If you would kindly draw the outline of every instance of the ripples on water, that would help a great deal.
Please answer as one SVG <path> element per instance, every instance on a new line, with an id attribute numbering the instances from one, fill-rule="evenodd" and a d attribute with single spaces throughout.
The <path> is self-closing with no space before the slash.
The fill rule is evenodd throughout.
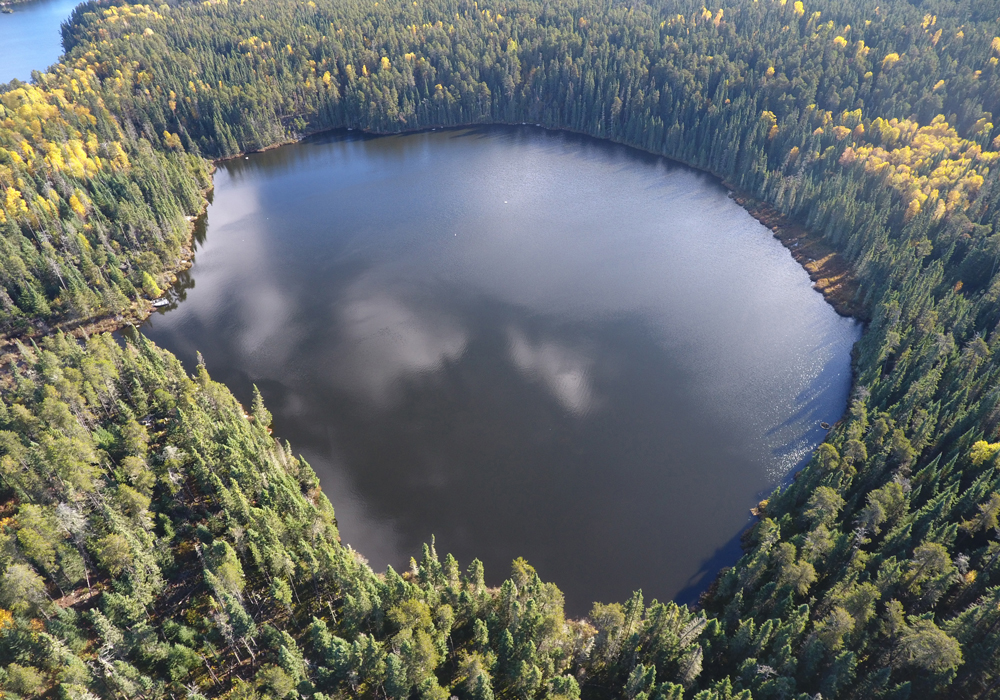
<path id="1" fill-rule="evenodd" d="M 148 335 L 192 365 L 199 349 L 213 374 L 248 402 L 252 383 L 259 385 L 275 417 L 275 431 L 308 456 L 336 508 L 344 539 L 378 567 L 404 565 L 432 535 L 465 564 L 476 555 L 485 561 L 489 580 L 498 581 L 521 554 L 566 592 L 571 613 L 582 613 L 593 600 L 622 600 L 636 587 L 652 598 L 691 597 L 719 566 L 732 563 L 749 508 L 824 437 L 819 421 L 836 422 L 843 410 L 850 381 L 849 353 L 860 327 L 832 312 L 787 251 L 710 177 L 611 144 L 535 129 L 491 128 L 375 138 L 335 134 L 226 163 L 218 171 L 206 238 L 179 294 L 185 301 L 148 322 Z"/>

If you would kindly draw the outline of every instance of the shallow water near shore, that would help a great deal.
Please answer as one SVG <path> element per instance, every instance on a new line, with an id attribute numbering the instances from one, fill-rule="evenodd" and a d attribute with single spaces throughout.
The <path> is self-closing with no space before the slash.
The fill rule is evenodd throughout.
<path id="1" fill-rule="evenodd" d="M 175 303 L 152 316 L 141 330 L 193 368 L 200 350 L 211 374 L 247 404 L 256 383 L 274 416 L 274 431 L 310 460 L 337 511 L 342 537 L 377 568 L 403 568 L 432 536 L 464 566 L 479 556 L 493 585 L 503 579 L 514 557 L 523 556 L 566 593 L 569 613 L 584 614 L 592 601 L 622 600 L 638 588 L 649 598 L 693 600 L 720 567 L 734 562 L 749 508 L 796 467 L 842 414 L 850 384 L 850 348 L 860 335 L 860 323 L 836 315 L 785 249 L 710 176 L 636 151 L 588 138 L 527 127 L 493 127 L 377 137 L 339 131 L 222 164 L 194 265 L 170 294 Z"/>

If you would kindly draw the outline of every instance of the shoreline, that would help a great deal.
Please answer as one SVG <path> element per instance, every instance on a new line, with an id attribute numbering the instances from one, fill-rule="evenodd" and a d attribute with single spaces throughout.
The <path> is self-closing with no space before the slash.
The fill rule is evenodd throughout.
<path id="1" fill-rule="evenodd" d="M 174 266 L 165 270 L 157 283 L 162 285 L 162 294 L 155 299 L 141 298 L 131 302 L 128 308 L 117 314 L 58 321 L 52 324 L 39 320 L 30 323 L 30 329 L 24 332 L 0 335 L 0 364 L 6 364 L 18 354 L 13 349 L 18 342 L 32 341 L 62 332 L 76 338 L 83 338 L 96 333 L 115 332 L 131 325 L 137 327 L 150 317 L 156 307 L 152 303 L 159 299 L 164 299 L 168 291 L 177 283 L 179 275 L 192 267 L 194 263 L 194 235 L 197 228 L 205 219 L 210 201 L 209 196 L 214 188 L 214 184 L 202 191 L 201 205 L 195 213 L 185 216 L 188 227 L 187 239 L 181 246 L 178 263 Z M 211 174 L 214 174 L 216 161 L 212 161 Z"/>
<path id="2" fill-rule="evenodd" d="M 195 230 L 205 223 L 214 185 L 214 176 L 220 164 L 304 141 L 320 134 L 355 131 L 364 136 L 401 136 L 441 130 L 456 130 L 496 126 L 513 127 L 529 126 L 551 132 L 564 132 L 611 143 L 709 175 L 730 192 L 728 196 L 771 233 L 790 253 L 792 257 L 809 275 L 813 289 L 820 293 L 837 314 L 866 324 L 869 319 L 862 304 L 858 302 L 859 285 L 849 264 L 838 251 L 818 234 L 810 231 L 767 203 L 756 198 L 712 171 L 645 149 L 612 139 L 599 137 L 572 129 L 547 127 L 536 123 L 495 121 L 451 126 L 431 126 L 387 132 L 348 127 L 337 127 L 312 130 L 273 144 L 209 161 L 210 185 L 202 190 L 201 204 L 196 212 L 185 217 L 188 224 L 187 240 L 181 247 L 177 264 L 163 272 L 157 282 L 162 288 L 162 294 L 155 299 L 141 297 L 120 314 L 58 321 L 50 325 L 42 320 L 31 322 L 28 331 L 12 334 L 0 334 L 0 363 L 6 363 L 18 353 L 11 348 L 19 341 L 34 341 L 61 331 L 79 339 L 95 333 L 116 332 L 128 326 L 138 327 L 148 319 L 156 309 L 152 302 L 164 298 L 177 282 L 179 275 L 193 267 L 195 255 Z M 852 367 L 852 387 L 856 380 Z"/>
<path id="3" fill-rule="evenodd" d="M 609 138 L 601 137 L 573 129 L 548 127 L 539 123 L 493 121 L 486 123 L 474 123 L 448 126 L 439 125 L 385 132 L 351 127 L 332 127 L 305 132 L 293 139 L 288 139 L 260 148 L 213 160 L 212 174 L 218 164 L 269 151 L 283 146 L 302 142 L 311 137 L 326 133 L 354 131 L 366 136 L 391 136 L 416 134 L 440 130 L 454 130 L 496 126 L 514 127 L 527 126 L 554 132 L 564 132 L 611 143 L 710 175 L 729 191 L 731 198 L 770 232 L 791 254 L 793 258 L 809 275 L 813 287 L 839 315 L 865 323 L 869 320 L 862 305 L 857 300 L 859 286 L 850 265 L 837 250 L 820 235 L 795 222 L 769 204 L 753 196 L 712 171 L 663 154 Z"/>
<path id="4" fill-rule="evenodd" d="M 857 300 L 859 286 L 852 273 L 850 264 L 829 244 L 819 235 L 794 222 L 770 205 L 755 198 L 724 180 L 724 185 L 730 189 L 732 198 L 760 223 L 771 231 L 773 235 L 787 249 L 798 264 L 805 269 L 813 283 L 813 288 L 820 292 L 839 315 L 864 322 L 868 320 L 862 306 Z"/>
<path id="5" fill-rule="evenodd" d="M 839 315 L 867 322 L 864 309 L 857 301 L 858 285 L 846 260 L 818 234 L 809 231 L 766 203 L 759 200 L 709 170 L 651 151 L 620 142 L 568 129 L 555 129 L 532 123 L 491 122 L 451 126 L 434 126 L 390 132 L 379 132 L 362 129 L 350 129 L 364 136 L 406 135 L 439 130 L 453 130 L 495 126 L 515 127 L 529 126 L 555 132 L 560 131 L 616 144 L 711 176 L 728 191 L 730 197 L 775 237 L 812 279 L 812 286 Z M 84 319 L 67 320 L 50 325 L 37 320 L 26 333 L 0 336 L 0 364 L 7 365 L 18 360 L 17 342 L 33 341 L 61 332 L 76 338 L 85 338 L 94 333 L 117 332 L 129 326 L 139 328 L 154 312 L 153 300 L 142 297 L 120 314 Z M 348 132 L 347 126 L 311 131 L 281 142 L 210 161 L 211 184 L 203 190 L 201 204 L 197 212 L 185 217 L 188 223 L 187 241 L 181 246 L 178 262 L 173 268 L 165 270 L 157 281 L 164 292 L 156 299 L 164 299 L 181 274 L 194 265 L 195 231 L 205 222 L 216 171 L 219 164 L 293 144 L 324 133 Z M 711 574 L 696 601 L 689 604 L 692 609 L 700 609 L 711 596 L 722 576 L 735 562 Z M 751 508 L 751 519 L 739 535 L 742 541 L 756 526 L 760 514 Z M 791 481 L 797 473 L 788 475 L 784 481 Z M 856 379 L 852 368 L 852 386 Z"/>
<path id="6" fill-rule="evenodd" d="M 539 123 L 492 121 L 487 123 L 474 123 L 458 125 L 439 125 L 385 132 L 351 127 L 331 127 L 304 132 L 296 138 L 284 140 L 264 147 L 213 160 L 213 171 L 218 164 L 303 141 L 317 135 L 340 131 L 356 131 L 362 135 L 375 136 L 409 135 L 439 130 L 453 130 L 495 126 L 519 127 L 528 126 L 542 129 L 546 131 L 570 133 L 611 143 L 651 155 L 711 176 L 730 192 L 730 197 L 760 223 L 771 231 L 773 236 L 790 252 L 794 260 L 807 272 L 815 288 L 839 315 L 866 323 L 868 319 L 862 304 L 857 301 L 858 284 L 852 273 L 851 266 L 838 251 L 818 234 L 793 221 L 769 204 L 756 198 L 712 171 L 656 152 L 609 138 L 600 137 L 573 129 L 548 127 Z"/>

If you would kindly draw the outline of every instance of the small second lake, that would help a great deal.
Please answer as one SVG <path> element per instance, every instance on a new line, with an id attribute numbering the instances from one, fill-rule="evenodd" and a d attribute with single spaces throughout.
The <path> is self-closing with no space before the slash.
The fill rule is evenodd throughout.
<path id="1" fill-rule="evenodd" d="M 710 176 L 613 144 L 534 128 L 494 127 L 383 137 L 338 132 L 222 164 L 195 265 L 171 294 L 177 303 L 153 316 L 142 330 L 193 368 L 200 350 L 214 379 L 227 383 L 247 406 L 256 383 L 274 415 L 274 431 L 309 459 L 335 507 L 343 538 L 378 568 L 403 567 L 431 535 L 465 567 L 474 556 L 485 561 L 488 583 L 497 584 L 521 555 L 566 593 L 569 613 L 582 614 L 592 602 L 621 600 L 640 587 L 649 598 L 692 600 L 720 567 L 734 563 L 750 507 L 796 467 L 843 412 L 850 384 L 850 352 L 861 326 L 834 313 L 785 249 Z"/>
<path id="2" fill-rule="evenodd" d="M 13 5 L 11 14 L 0 13 L 0 84 L 16 79 L 29 83 L 32 70 L 43 71 L 58 60 L 62 53 L 60 25 L 69 17 L 79 0 L 36 0 Z"/>

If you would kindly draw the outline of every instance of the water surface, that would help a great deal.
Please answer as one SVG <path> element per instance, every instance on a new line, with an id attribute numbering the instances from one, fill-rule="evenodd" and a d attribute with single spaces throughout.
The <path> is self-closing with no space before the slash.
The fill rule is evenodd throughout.
<path id="1" fill-rule="evenodd" d="M 32 2 L 22 3 L 12 6 L 14 14 L 0 14 L 0 84 L 16 79 L 26 82 L 30 81 L 32 70 L 44 70 L 57 61 L 63 52 L 60 29 L 61 23 L 69 17 L 79 0 L 36 0 Z"/>
<path id="2" fill-rule="evenodd" d="M 335 506 L 344 539 L 378 567 L 403 567 L 432 535 L 464 565 L 479 556 L 493 584 L 506 575 L 513 557 L 522 556 L 565 591 L 570 612 L 585 613 L 592 601 L 622 600 L 639 587 L 649 597 L 690 599 L 720 566 L 736 560 L 735 536 L 747 523 L 749 509 L 824 437 L 820 421 L 835 422 L 843 411 L 850 380 L 849 353 L 860 326 L 835 314 L 784 248 L 709 176 L 616 145 L 532 128 L 489 128 L 373 138 L 343 132 L 222 164 L 196 264 L 174 292 L 177 305 L 151 318 L 144 331 L 192 367 L 200 350 L 214 378 L 225 382 L 246 403 L 256 382 L 274 415 L 274 430 L 308 458 Z"/>

